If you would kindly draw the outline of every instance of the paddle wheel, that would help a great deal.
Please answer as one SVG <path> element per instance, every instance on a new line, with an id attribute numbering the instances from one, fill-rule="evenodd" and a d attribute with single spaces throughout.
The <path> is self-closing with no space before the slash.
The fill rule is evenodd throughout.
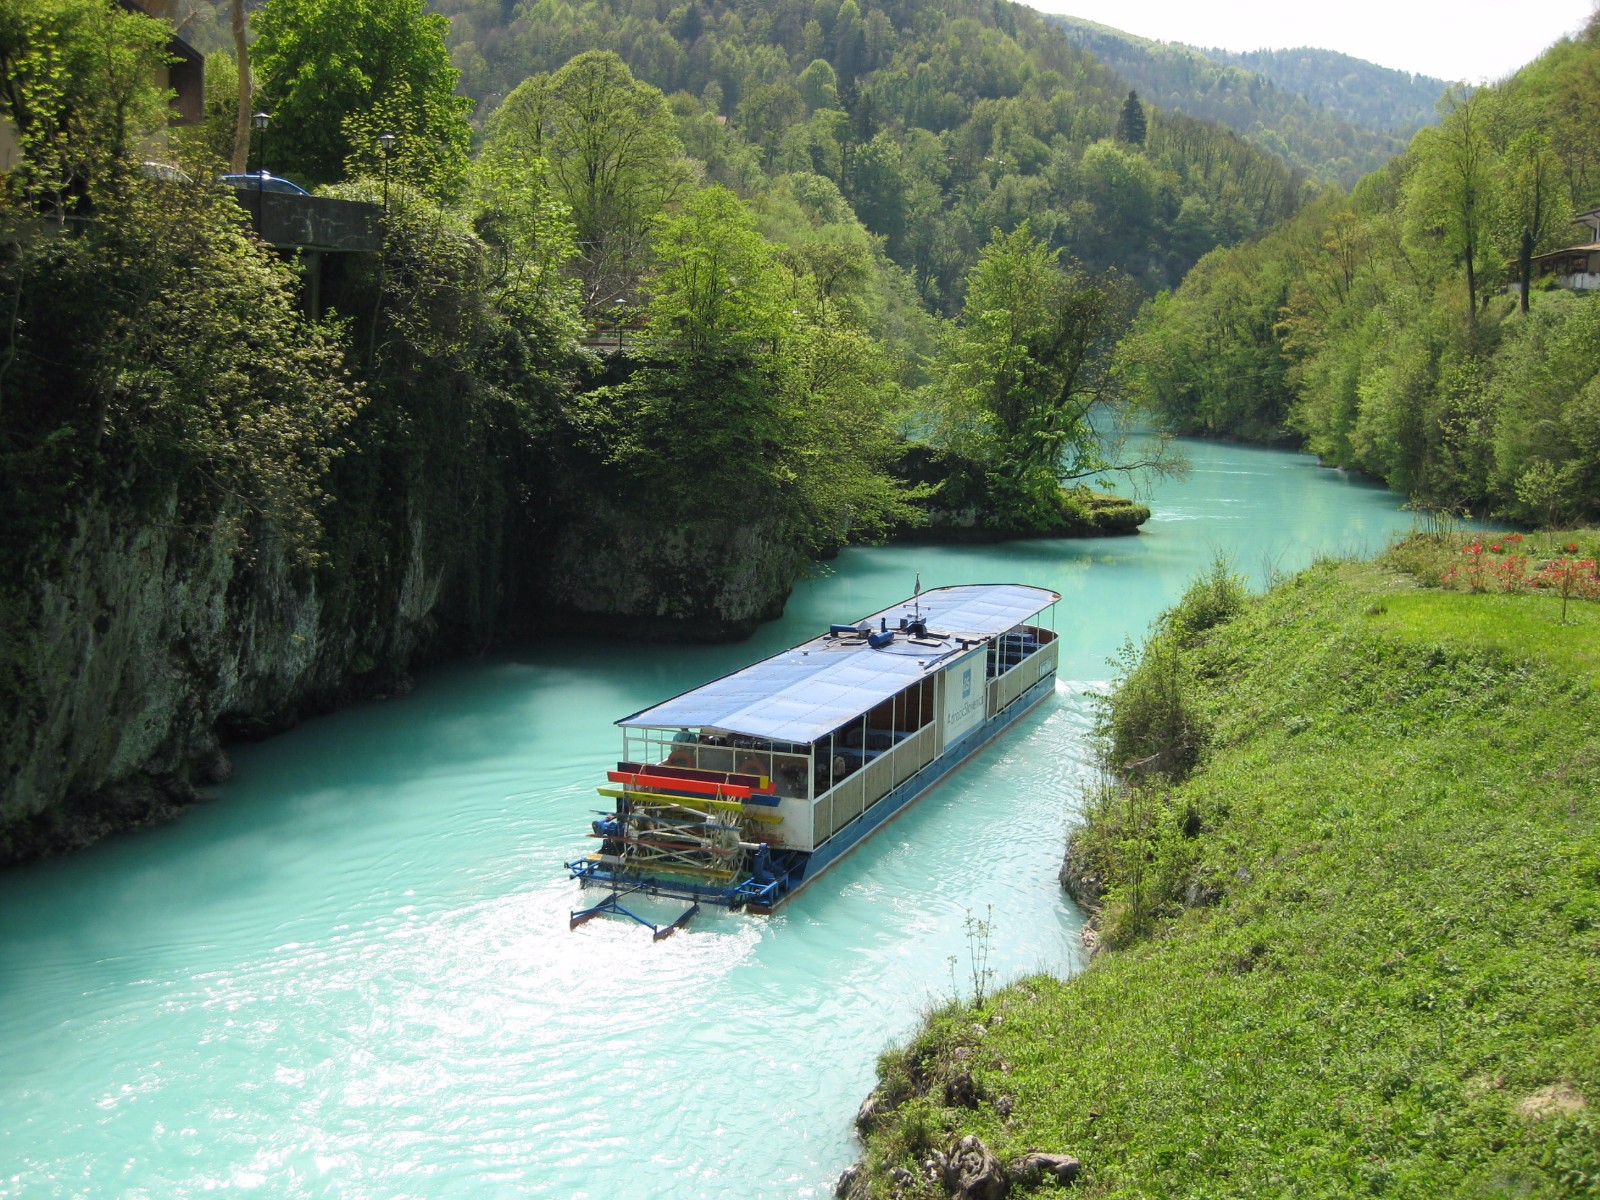
<path id="1" fill-rule="evenodd" d="M 636 892 L 698 900 L 702 898 L 734 907 L 749 903 L 771 903 L 778 886 L 770 847 L 774 827 L 781 821 L 771 780 L 764 776 L 679 767 L 668 763 L 649 765 L 624 762 L 607 774 L 611 785 L 598 788 L 600 795 L 616 800 L 616 808 L 593 822 L 591 836 L 601 841 L 601 851 L 569 866 L 581 879 L 612 884 L 612 895 L 597 905 L 571 913 L 572 928 L 603 912 L 617 912 L 651 927 L 659 940 L 687 921 L 694 908 L 667 926 L 657 926 L 620 906 L 620 897 Z"/>

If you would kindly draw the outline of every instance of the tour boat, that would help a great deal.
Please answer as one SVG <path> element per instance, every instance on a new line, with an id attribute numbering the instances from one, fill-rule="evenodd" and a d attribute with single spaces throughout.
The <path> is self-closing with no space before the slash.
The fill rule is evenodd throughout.
<path id="1" fill-rule="evenodd" d="M 609 890 L 599 902 L 571 913 L 572 927 L 606 912 L 650 925 L 658 940 L 684 924 L 705 903 L 765 913 L 786 901 L 1053 691 L 1058 657 L 1053 591 L 1017 584 L 960 585 L 921 591 L 854 624 L 838 624 L 786 651 L 621 719 L 624 755 L 598 791 L 615 805 L 590 825 L 597 849 L 566 866 L 581 885 Z M 661 925 L 630 911 L 622 901 L 635 895 L 671 897 L 691 904 L 678 918 Z"/>

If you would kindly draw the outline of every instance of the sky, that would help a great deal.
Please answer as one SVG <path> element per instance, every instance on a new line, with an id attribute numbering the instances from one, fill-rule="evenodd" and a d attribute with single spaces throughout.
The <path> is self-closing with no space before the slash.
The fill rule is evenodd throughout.
<path id="1" fill-rule="evenodd" d="M 1340 0 L 1336 3 L 1294 0 L 1024 0 L 1039 11 L 1068 14 L 1149 38 L 1238 51 L 1309 46 L 1339 51 L 1380 65 L 1455 81 L 1482 82 L 1498 80 L 1526 63 L 1556 40 L 1581 28 L 1595 8 L 1596 0 Z"/>

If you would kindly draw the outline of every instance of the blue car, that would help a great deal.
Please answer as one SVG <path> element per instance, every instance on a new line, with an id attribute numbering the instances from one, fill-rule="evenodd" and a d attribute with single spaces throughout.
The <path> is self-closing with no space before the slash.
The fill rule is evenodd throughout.
<path id="1" fill-rule="evenodd" d="M 310 195 L 305 189 L 287 179 L 263 172 L 254 174 L 226 174 L 218 177 L 219 183 L 241 191 L 257 191 L 304 195 Z"/>

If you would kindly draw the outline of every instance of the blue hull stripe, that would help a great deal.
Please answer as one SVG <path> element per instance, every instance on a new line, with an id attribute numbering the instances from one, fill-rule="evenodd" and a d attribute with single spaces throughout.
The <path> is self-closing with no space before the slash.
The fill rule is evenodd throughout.
<path id="1" fill-rule="evenodd" d="M 967 735 L 879 800 L 810 855 L 803 876 L 781 899 L 786 901 L 858 846 L 872 833 L 898 816 L 1053 692 L 1056 678 L 1052 672 L 1019 696 L 1007 708 L 970 731 Z"/>

